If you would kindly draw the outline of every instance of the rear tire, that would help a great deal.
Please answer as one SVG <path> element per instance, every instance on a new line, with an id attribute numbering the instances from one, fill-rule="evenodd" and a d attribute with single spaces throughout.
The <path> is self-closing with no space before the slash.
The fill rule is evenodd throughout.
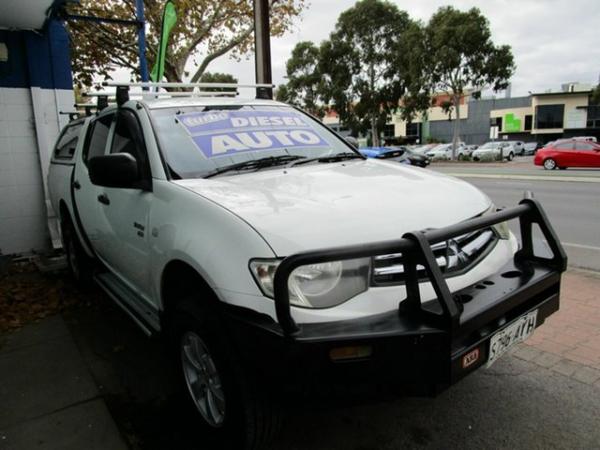
<path id="1" fill-rule="evenodd" d="M 507 158 L 508 161 L 512 161 L 514 158 L 514 153 L 512 152 L 510 152 Z"/>
<path id="2" fill-rule="evenodd" d="M 179 376 L 189 410 L 197 419 L 198 429 L 190 430 L 190 434 L 197 434 L 197 440 L 205 448 L 236 449 L 256 450 L 268 447 L 280 428 L 280 409 L 269 393 L 257 382 L 257 378 L 252 372 L 244 370 L 237 352 L 229 340 L 218 314 L 213 311 L 211 307 L 199 304 L 205 299 L 190 297 L 180 302 L 174 315 L 172 326 L 172 340 L 173 354 L 178 358 Z M 194 362 L 193 341 L 201 344 L 200 352 L 195 352 L 202 357 Z"/>
<path id="3" fill-rule="evenodd" d="M 547 158 L 543 163 L 543 166 L 545 170 L 553 170 L 557 167 L 556 162 L 555 160 L 551 158 Z"/>
<path id="4" fill-rule="evenodd" d="M 70 274 L 79 288 L 84 289 L 89 289 L 93 280 L 93 270 L 94 266 L 93 261 L 86 253 L 81 244 L 71 221 L 67 218 L 64 222 L 61 221 L 63 248 L 64 249 Z"/>

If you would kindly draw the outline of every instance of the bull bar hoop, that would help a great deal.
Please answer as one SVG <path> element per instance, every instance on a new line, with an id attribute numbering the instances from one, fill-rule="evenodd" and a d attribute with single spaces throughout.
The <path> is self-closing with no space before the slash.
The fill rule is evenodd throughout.
<path id="1" fill-rule="evenodd" d="M 515 207 L 500 210 L 487 216 L 474 218 L 448 227 L 423 231 L 410 232 L 403 235 L 401 239 L 370 244 L 365 244 L 303 252 L 288 256 L 282 260 L 276 271 L 274 279 L 274 298 L 277 319 L 285 337 L 293 338 L 301 332 L 301 327 L 292 318 L 288 286 L 288 279 L 294 269 L 304 265 L 375 256 L 383 254 L 403 253 L 406 277 L 406 298 L 399 302 L 399 312 L 418 314 L 425 317 L 451 332 L 459 326 L 461 309 L 453 296 L 432 252 L 431 246 L 458 236 L 514 219 L 519 218 L 522 245 L 514 256 L 514 264 L 521 265 L 534 262 L 563 273 L 567 266 L 567 256 L 540 203 L 532 198 L 525 198 Z M 441 315 L 433 313 L 422 308 L 419 283 L 424 281 L 417 276 L 417 265 L 421 265 L 425 268 L 427 280 L 431 283 L 442 311 Z M 550 258 L 535 255 L 533 241 L 533 224 L 538 225 L 552 253 Z"/>

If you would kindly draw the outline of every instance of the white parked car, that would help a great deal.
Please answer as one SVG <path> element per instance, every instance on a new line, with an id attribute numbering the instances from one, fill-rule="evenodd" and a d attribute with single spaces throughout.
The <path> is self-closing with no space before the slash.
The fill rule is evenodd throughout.
<path id="1" fill-rule="evenodd" d="M 506 144 L 512 145 L 515 156 L 516 155 L 524 155 L 525 149 L 525 143 L 522 141 L 502 141 Z"/>
<path id="2" fill-rule="evenodd" d="M 311 116 L 280 102 L 258 99 L 188 97 L 130 100 L 120 91 L 120 103 L 66 126 L 55 148 L 48 177 L 52 206 L 60 218 L 63 244 L 72 276 L 82 284 L 93 280 L 112 297 L 145 333 L 165 336 L 176 358 L 182 385 L 198 418 L 192 433 L 222 441 L 229 448 L 258 448 L 268 442 L 277 427 L 275 402 L 296 391 L 327 384 L 346 384 L 354 381 L 416 386 L 419 392 L 439 392 L 482 366 L 492 364 L 513 345 L 525 339 L 558 308 L 561 275 L 566 263 L 564 253 L 538 202 L 528 198 L 512 209 L 498 210 L 486 195 L 465 181 L 389 161 L 363 158 L 351 145 Z M 523 231 L 538 223 L 551 250 L 552 259 L 536 256 L 530 232 L 520 247 L 505 221 L 520 219 Z"/>
<path id="3" fill-rule="evenodd" d="M 523 154 L 526 155 L 534 155 L 539 148 L 540 148 L 540 144 L 536 142 L 529 142 L 524 144 L 524 150 Z"/>
<path id="4" fill-rule="evenodd" d="M 515 154 L 514 147 L 509 143 L 501 141 L 497 141 L 495 142 L 489 142 L 481 146 L 471 154 L 472 159 L 476 161 L 485 160 L 498 160 L 505 159 L 509 161 L 513 161 Z"/>
<path id="5" fill-rule="evenodd" d="M 426 155 L 432 159 L 436 160 L 440 160 L 451 159 L 452 155 L 452 144 L 439 144 L 439 145 L 427 151 Z M 461 142 L 458 146 L 456 150 L 456 157 L 459 159 L 463 159 L 468 153 L 467 146 Z"/>

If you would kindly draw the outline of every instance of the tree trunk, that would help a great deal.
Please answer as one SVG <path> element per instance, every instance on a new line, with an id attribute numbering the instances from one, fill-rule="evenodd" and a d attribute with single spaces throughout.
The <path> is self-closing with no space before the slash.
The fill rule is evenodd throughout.
<path id="1" fill-rule="evenodd" d="M 459 143 L 460 137 L 460 122 L 461 118 L 460 113 L 460 96 L 455 94 L 453 97 L 454 106 L 455 110 L 455 120 L 453 136 L 452 149 L 452 160 L 457 160 L 457 151 Z"/>
<path id="2" fill-rule="evenodd" d="M 371 118 L 371 124 L 372 142 L 372 146 L 375 147 L 379 147 L 380 145 L 380 141 L 377 128 L 376 122 L 376 118 L 372 117 Z"/>

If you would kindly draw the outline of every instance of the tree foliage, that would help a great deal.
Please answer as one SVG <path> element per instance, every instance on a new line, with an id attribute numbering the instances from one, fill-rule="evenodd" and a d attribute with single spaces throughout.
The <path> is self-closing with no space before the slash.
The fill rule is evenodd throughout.
<path id="1" fill-rule="evenodd" d="M 292 51 L 291 57 L 286 64 L 286 76 L 288 83 L 278 87 L 276 94 L 277 99 L 297 106 L 316 116 L 321 116 L 324 111 L 323 104 L 319 101 L 321 84 L 321 74 L 319 70 L 319 63 L 320 55 L 319 48 L 311 42 L 305 41 L 297 44 Z"/>
<path id="2" fill-rule="evenodd" d="M 443 91 L 449 94 L 452 100 L 455 119 L 453 159 L 460 132 L 460 102 L 468 88 L 490 88 L 496 91 L 506 88 L 515 68 L 512 52 L 509 46 L 495 46 L 492 40 L 488 21 L 476 7 L 463 12 L 449 6 L 439 8 L 422 31 L 422 39 L 424 43 L 423 64 L 424 72 L 427 76 L 427 89 L 433 92 Z"/>
<path id="3" fill-rule="evenodd" d="M 226 54 L 239 59 L 253 48 L 253 0 L 173 0 L 177 11 L 178 20 L 170 35 L 165 68 L 165 76 L 168 81 L 180 81 L 191 76 L 192 83 L 198 81 L 212 61 Z M 90 86 L 95 76 L 110 78 L 111 71 L 116 68 L 128 68 L 139 79 L 139 65 L 136 27 L 120 25 L 69 20 L 68 24 L 71 40 L 73 70 L 76 84 Z M 66 7 L 69 13 L 131 20 L 135 18 L 135 0 L 81 0 L 77 3 L 69 2 Z M 288 30 L 305 5 L 305 0 L 270 0 L 271 36 L 281 36 Z M 148 68 L 153 66 L 160 33 L 164 2 L 157 0 L 144 0 L 145 9 Z M 185 68 L 194 67 L 193 71 L 188 73 Z"/>
<path id="4" fill-rule="evenodd" d="M 391 113 L 398 109 L 400 100 L 409 88 L 410 75 L 407 42 L 413 23 L 406 12 L 400 10 L 391 2 L 380 0 L 361 0 L 340 15 L 335 28 L 327 41 L 323 42 L 320 48 L 320 61 L 319 70 L 322 76 L 322 96 L 325 102 L 331 103 L 342 121 L 354 131 L 364 132 L 370 129 L 374 145 L 379 145 L 379 132 L 390 118 Z"/>
<path id="5" fill-rule="evenodd" d="M 591 96 L 591 103 L 594 105 L 600 105 L 600 84 L 593 89 Z"/>
<path id="6" fill-rule="evenodd" d="M 232 75 L 227 73 L 213 72 L 205 72 L 200 78 L 199 82 L 204 83 L 227 83 L 236 84 L 238 83 L 238 79 Z M 201 90 L 209 92 L 234 92 L 238 90 L 235 88 L 204 88 Z"/>

